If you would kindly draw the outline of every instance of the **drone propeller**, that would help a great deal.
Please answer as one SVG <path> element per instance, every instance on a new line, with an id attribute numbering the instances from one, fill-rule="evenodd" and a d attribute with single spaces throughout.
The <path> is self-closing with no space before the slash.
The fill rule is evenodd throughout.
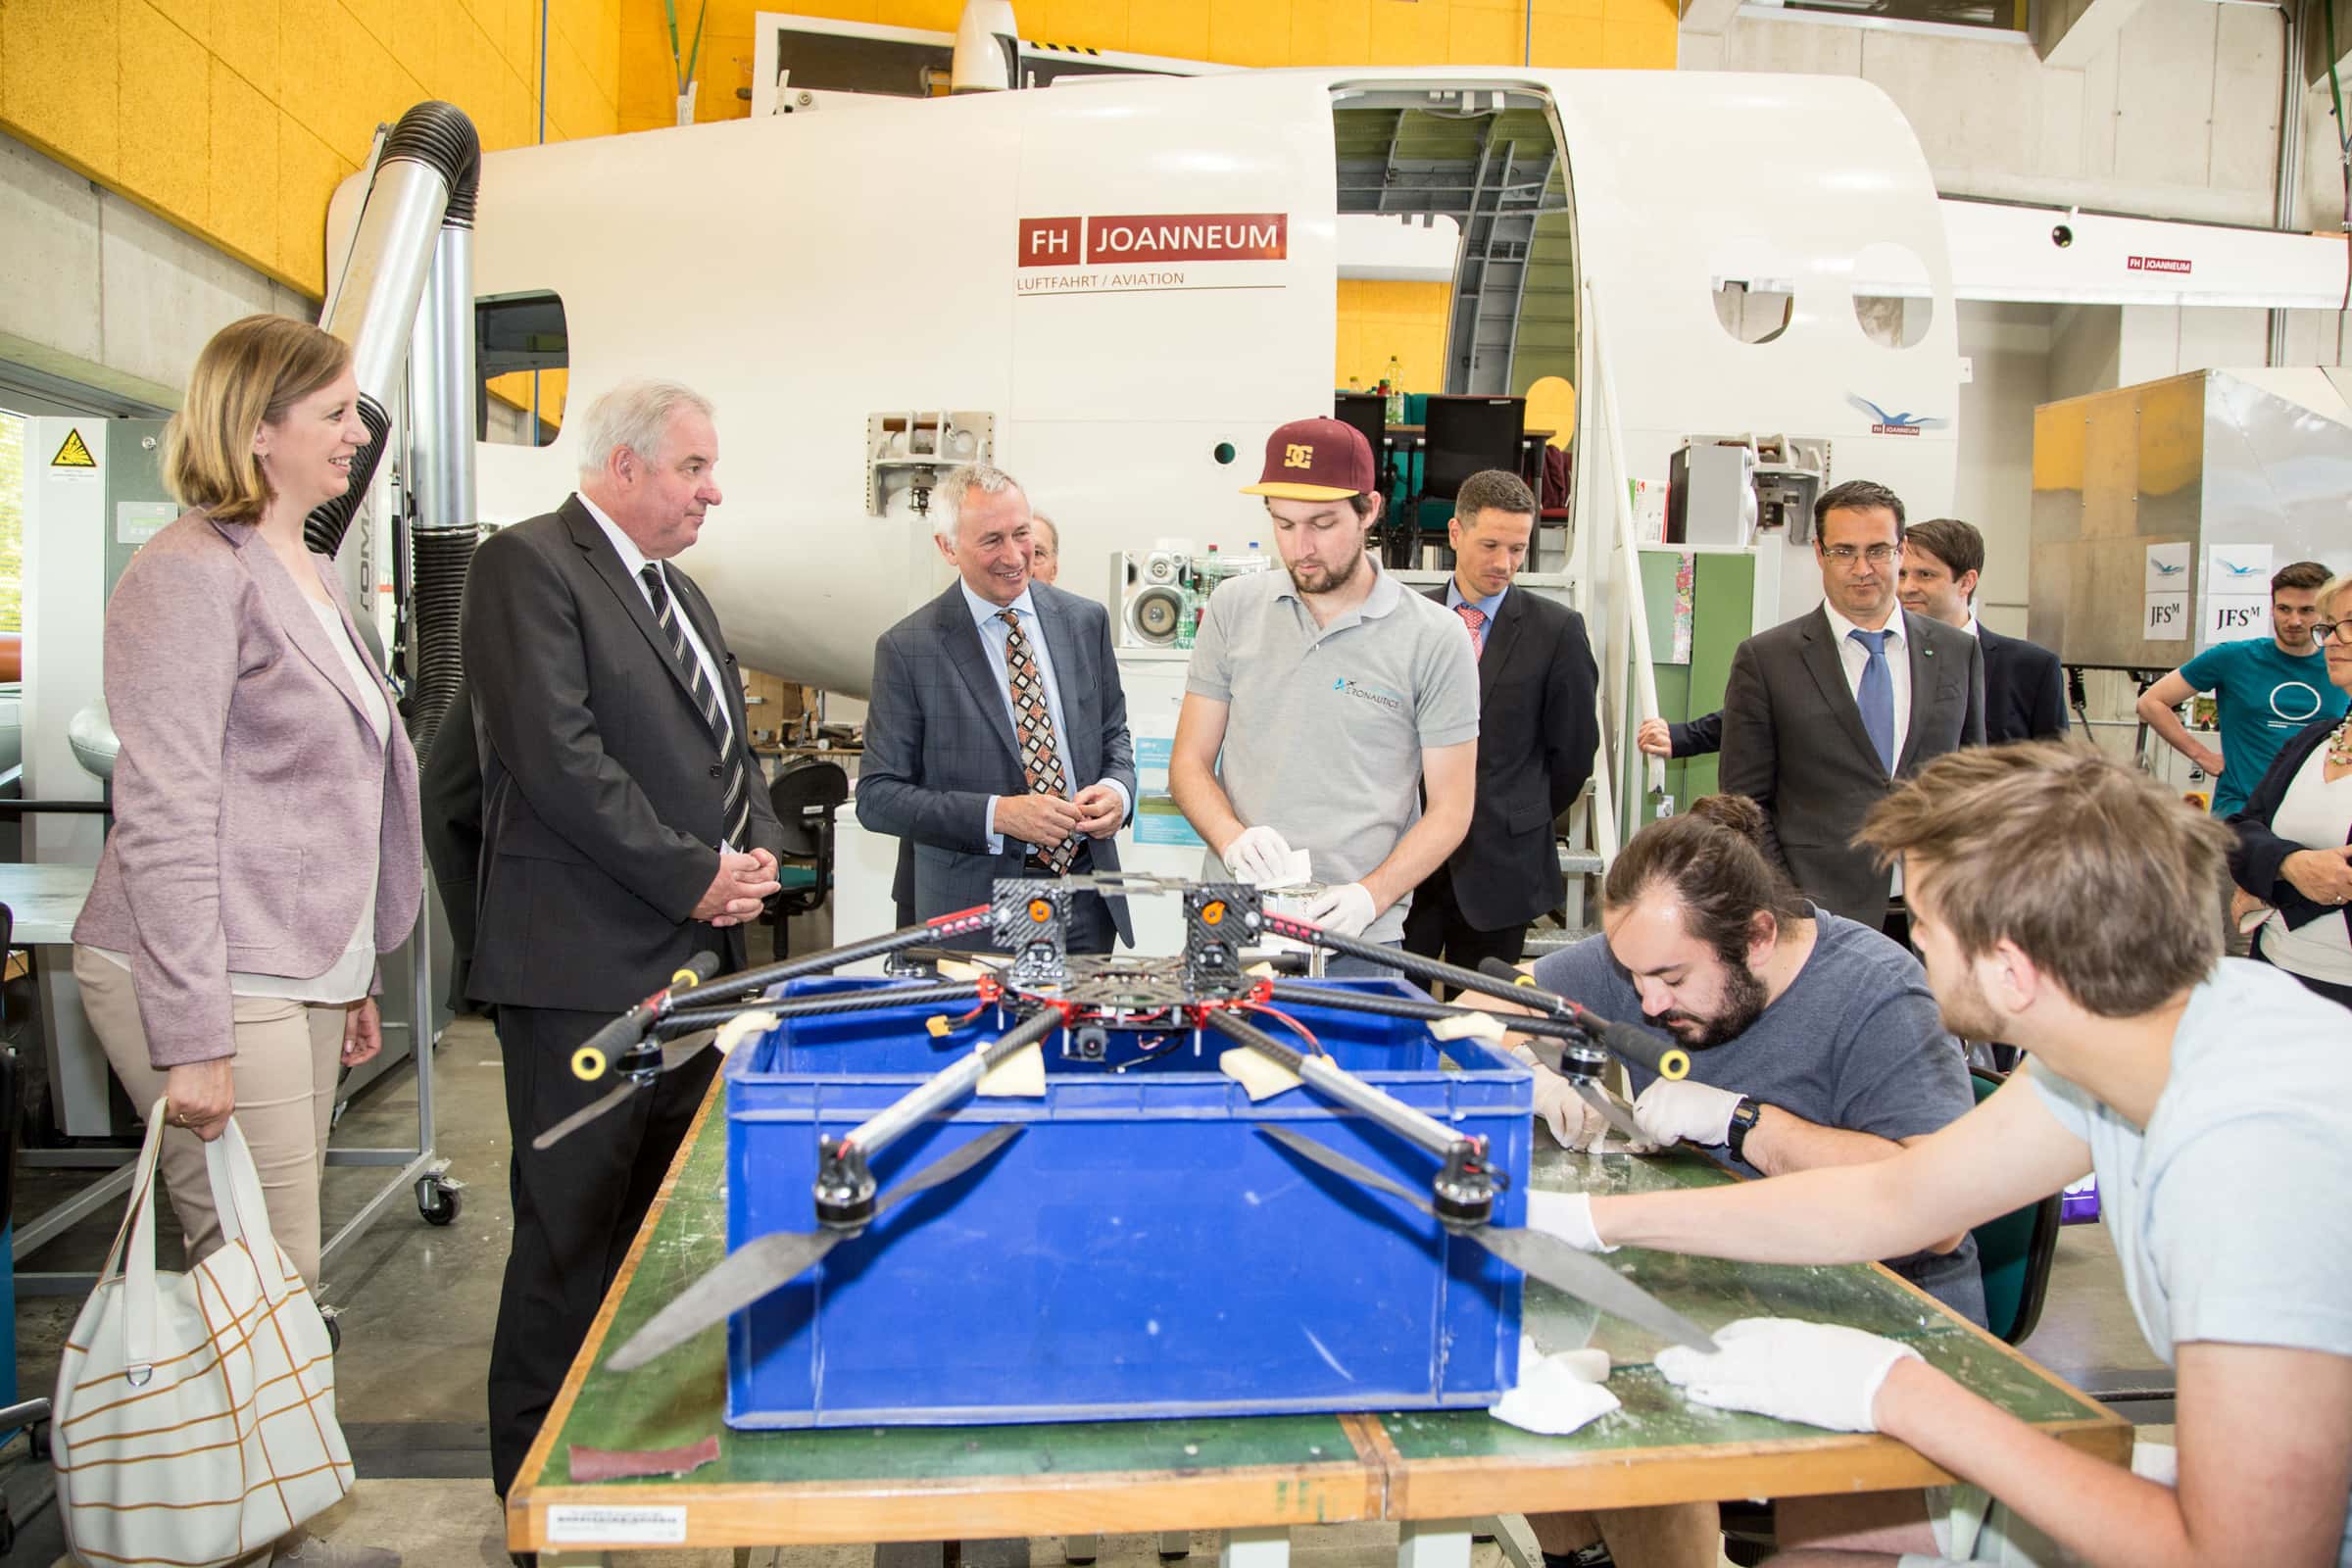
<path id="1" fill-rule="evenodd" d="M 1705 1330 L 1618 1274 L 1604 1262 L 1543 1231 L 1481 1224 L 1467 1227 L 1447 1226 L 1535 1279 L 1671 1341 L 1712 1353 L 1717 1347 Z M 1302 1158 L 1340 1176 L 1405 1200 L 1423 1213 L 1435 1217 L 1436 1210 L 1426 1198 L 1315 1140 L 1286 1128 L 1260 1123 L 1256 1130 Z"/>
<path id="2" fill-rule="evenodd" d="M 796 1278 L 822 1259 L 835 1246 L 862 1232 L 858 1229 L 831 1229 L 810 1233 L 778 1232 L 764 1236 L 730 1253 L 653 1317 L 611 1357 L 608 1364 L 616 1371 L 632 1371 Z M 1024 1129 L 1016 1123 L 998 1126 L 909 1173 L 877 1197 L 872 1214 L 877 1218 L 892 1206 L 961 1176 L 989 1159 Z"/>

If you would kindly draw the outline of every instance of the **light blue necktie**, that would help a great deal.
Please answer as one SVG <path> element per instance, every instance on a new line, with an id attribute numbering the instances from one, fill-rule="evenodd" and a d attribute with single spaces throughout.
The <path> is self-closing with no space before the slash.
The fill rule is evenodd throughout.
<path id="1" fill-rule="evenodd" d="M 1859 687 L 1858 704 L 1864 726 L 1886 769 L 1891 775 L 1895 765 L 1895 727 L 1891 676 L 1884 649 L 1890 630 L 1870 631 L 1854 628 L 1847 635 L 1865 648 L 1868 658 Z"/>

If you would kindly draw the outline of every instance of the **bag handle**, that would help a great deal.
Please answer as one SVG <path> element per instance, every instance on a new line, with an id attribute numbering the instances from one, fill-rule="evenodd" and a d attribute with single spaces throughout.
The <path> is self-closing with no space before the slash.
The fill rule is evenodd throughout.
<path id="1" fill-rule="evenodd" d="M 123 1366 L 133 1387 L 143 1386 L 151 1375 L 158 1301 L 155 1272 L 154 1188 L 169 1109 L 168 1098 L 159 1098 L 151 1108 L 134 1179 L 135 1190 L 99 1275 L 100 1289 L 117 1275 L 118 1263 L 122 1265 Z"/>
<path id="2" fill-rule="evenodd" d="M 265 1288 L 274 1279 L 281 1287 L 279 1295 L 298 1286 L 298 1278 L 287 1269 L 269 1223 L 267 1204 L 248 1145 L 233 1114 L 220 1137 L 205 1145 L 208 1176 L 219 1219 L 226 1241 L 243 1242 L 259 1269 Z"/>

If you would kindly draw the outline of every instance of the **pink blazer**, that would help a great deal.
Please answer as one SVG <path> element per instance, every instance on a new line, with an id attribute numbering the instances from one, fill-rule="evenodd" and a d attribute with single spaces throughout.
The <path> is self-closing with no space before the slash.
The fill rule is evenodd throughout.
<path id="1" fill-rule="evenodd" d="M 115 822 L 74 938 L 77 943 L 127 953 L 151 1058 L 157 1068 L 233 1054 L 231 971 L 300 978 L 320 974 L 344 952 L 373 883 L 377 950 L 390 952 L 408 937 L 420 905 L 422 869 L 416 758 L 395 708 L 387 744 L 377 742 L 347 669 L 293 579 L 251 525 L 220 524 L 192 510 L 160 532 L 135 556 L 109 603 L 105 630 L 105 693 L 121 748 L 114 778 Z M 339 582 L 320 556 L 318 572 L 364 658 Z M 380 830 L 365 826 L 380 794 Z"/>

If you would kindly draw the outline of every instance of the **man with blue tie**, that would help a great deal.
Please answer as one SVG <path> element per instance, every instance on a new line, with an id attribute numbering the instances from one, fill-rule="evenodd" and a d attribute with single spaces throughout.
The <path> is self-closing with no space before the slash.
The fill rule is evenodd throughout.
<path id="1" fill-rule="evenodd" d="M 1721 788 L 1755 800 L 1766 811 L 1765 845 L 1814 903 L 1849 919 L 1901 936 L 1908 924 L 1889 901 L 1901 891 L 1895 875 L 1850 842 L 1872 805 L 1936 756 L 1985 741 L 1983 653 L 1966 630 L 1900 609 L 1895 596 L 1905 515 L 1900 498 L 1883 485 L 1858 479 L 1834 486 L 1815 503 L 1816 549 L 1825 601 L 1813 612 L 1745 640 L 1735 655 L 1723 706 Z"/>
<path id="2" fill-rule="evenodd" d="M 997 878 L 1074 876 L 1119 868 L 1113 836 L 1132 811 L 1136 780 L 1122 690 L 1104 607 L 1033 578 L 1033 519 L 1025 492 L 1008 474 L 983 463 L 956 468 L 934 492 L 931 510 L 938 548 L 959 574 L 943 594 L 891 628 L 878 642 L 855 806 L 864 828 L 902 838 L 910 857 L 912 915 L 919 920 L 988 903 Z M 1086 892 L 1072 900 L 1067 946 L 1072 953 L 1108 953 L 1113 932 L 1133 943 L 1125 902 Z"/>

